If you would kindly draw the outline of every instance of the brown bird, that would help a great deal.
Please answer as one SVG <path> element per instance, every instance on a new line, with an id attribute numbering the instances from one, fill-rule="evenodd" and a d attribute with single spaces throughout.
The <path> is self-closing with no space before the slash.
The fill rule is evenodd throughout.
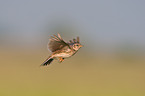
<path id="1" fill-rule="evenodd" d="M 47 58 L 45 62 L 41 64 L 41 66 L 45 66 L 50 64 L 54 59 L 57 59 L 61 62 L 66 58 L 73 56 L 81 47 L 83 47 L 80 43 L 79 37 L 77 37 L 77 39 L 70 40 L 68 43 L 64 41 L 61 37 L 59 33 L 58 32 L 58 36 L 55 35 L 51 36 L 50 41 L 48 44 L 48 48 L 51 52 L 51 55 Z"/>

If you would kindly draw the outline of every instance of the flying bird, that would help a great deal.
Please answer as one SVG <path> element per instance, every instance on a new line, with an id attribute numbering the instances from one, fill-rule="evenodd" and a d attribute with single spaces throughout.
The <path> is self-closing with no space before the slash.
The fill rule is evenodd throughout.
<path id="1" fill-rule="evenodd" d="M 51 64 L 51 62 L 55 59 L 56 59 L 60 62 L 64 61 L 64 59 L 72 56 L 82 47 L 83 47 L 80 43 L 79 37 L 78 37 L 75 39 L 68 41 L 70 42 L 65 42 L 62 38 L 58 32 L 57 36 L 55 35 L 51 36 L 50 40 L 49 38 L 48 48 L 51 52 L 50 56 L 40 65 L 42 66 L 46 66 L 50 64 Z"/>

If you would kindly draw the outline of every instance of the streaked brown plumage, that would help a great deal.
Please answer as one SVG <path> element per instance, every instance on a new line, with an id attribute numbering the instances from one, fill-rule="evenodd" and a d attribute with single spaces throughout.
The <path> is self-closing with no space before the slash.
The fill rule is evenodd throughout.
<path id="1" fill-rule="evenodd" d="M 48 44 L 48 49 L 52 52 L 51 54 L 42 65 L 41 63 L 41 66 L 49 65 L 55 58 L 59 60 L 61 62 L 66 58 L 73 56 L 82 46 L 80 43 L 79 37 L 76 38 L 78 39 L 73 39 L 73 42 L 71 39 L 67 44 L 61 37 L 59 33 L 57 37 L 56 35 L 51 36 L 50 41 Z"/>

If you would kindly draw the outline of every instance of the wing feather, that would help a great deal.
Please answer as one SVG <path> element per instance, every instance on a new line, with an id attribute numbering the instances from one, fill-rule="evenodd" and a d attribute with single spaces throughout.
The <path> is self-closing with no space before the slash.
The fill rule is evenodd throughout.
<path id="1" fill-rule="evenodd" d="M 50 42 L 48 43 L 48 47 L 50 51 L 55 52 L 53 51 L 59 50 L 66 46 L 70 47 L 69 44 L 67 44 L 61 37 L 59 33 L 57 37 L 56 35 L 51 36 L 50 40 L 49 38 Z"/>

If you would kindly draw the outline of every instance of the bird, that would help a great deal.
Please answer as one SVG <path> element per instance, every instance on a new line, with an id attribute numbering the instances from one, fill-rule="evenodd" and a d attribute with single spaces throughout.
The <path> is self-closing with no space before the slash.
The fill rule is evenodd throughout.
<path id="1" fill-rule="evenodd" d="M 82 47 L 84 46 L 80 44 L 80 40 L 78 36 L 75 40 L 75 37 L 73 40 L 69 40 L 69 42 L 65 42 L 62 38 L 58 32 L 56 37 L 56 35 L 51 36 L 49 40 L 48 47 L 48 48 L 51 52 L 50 56 L 39 66 L 46 66 L 52 63 L 53 60 L 56 59 L 61 63 L 63 61 L 65 61 L 63 60 L 72 56 Z"/>

